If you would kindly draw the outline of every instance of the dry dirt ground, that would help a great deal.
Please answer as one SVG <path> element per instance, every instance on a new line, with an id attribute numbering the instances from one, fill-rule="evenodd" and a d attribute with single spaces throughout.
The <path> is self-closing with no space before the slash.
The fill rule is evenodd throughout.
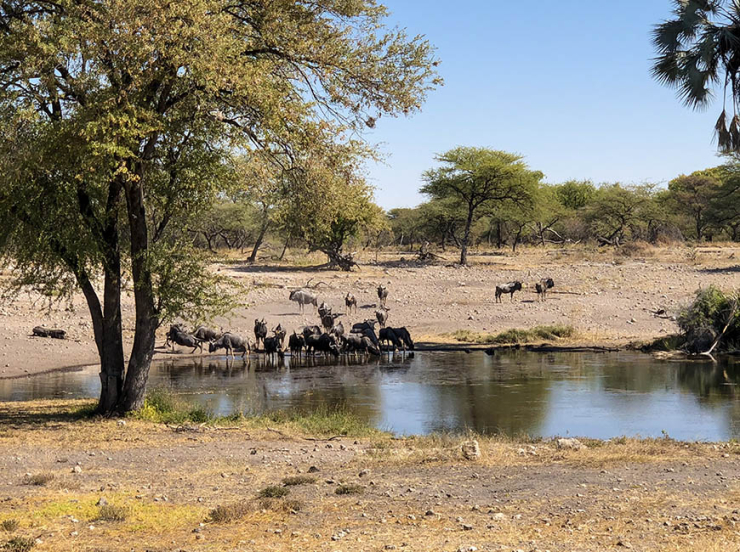
<path id="1" fill-rule="evenodd" d="M 740 248 L 724 247 L 653 249 L 639 249 L 630 256 L 611 251 L 577 248 L 561 250 L 525 249 L 515 255 L 473 255 L 471 268 L 419 265 L 410 260 L 413 255 L 398 253 L 366 258 L 361 269 L 348 273 L 301 268 L 296 262 L 283 264 L 264 262 L 251 267 L 237 260 L 213 266 L 244 285 L 244 306 L 236 309 L 229 317 L 216 320 L 215 325 L 253 338 L 254 318 L 266 318 L 271 328 L 280 323 L 290 331 L 304 323 L 318 324 L 318 317 L 310 310 L 303 316 L 288 298 L 289 290 L 308 284 L 318 285 L 319 298 L 343 312 L 345 294 L 350 290 L 358 298 L 358 312 L 342 319 L 347 324 L 374 317 L 377 284 L 384 283 L 389 287 L 390 326 L 407 326 L 417 341 L 438 342 L 451 341 L 448 334 L 461 329 L 489 333 L 544 324 L 570 324 L 578 329 L 578 344 L 623 344 L 638 339 L 650 339 L 676 331 L 675 322 L 653 316 L 650 311 L 661 308 L 673 314 L 690 300 L 697 288 L 713 284 L 727 288 L 740 286 Z M 81 295 L 70 303 L 56 304 L 49 310 L 40 296 L 25 293 L 12 302 L 5 300 L 0 305 L 0 377 L 15 377 L 63 367 L 97 362 L 91 324 Z M 526 289 L 515 295 L 513 304 L 506 297 L 501 304 L 494 304 L 494 285 L 513 280 L 523 280 Z M 30 337 L 31 329 L 38 324 L 66 330 L 70 339 L 63 341 Z M 556 286 L 546 302 L 537 302 L 533 283 L 545 276 L 553 277 Z M 133 334 L 133 303 L 130 294 L 124 298 L 125 335 L 129 342 Z M 320 264 L 321 257 L 299 259 L 300 263 Z M 158 355 L 172 354 L 160 348 Z M 164 343 L 164 328 L 158 341 Z"/>
<path id="2" fill-rule="evenodd" d="M 605 550 L 740 551 L 740 445 L 621 440 L 610 442 L 589 441 L 581 450 L 561 450 L 552 442 L 516 442 L 480 438 L 481 458 L 467 461 L 460 452 L 464 437 L 395 438 L 379 433 L 367 437 L 316 438 L 302 434 L 293 427 L 260 425 L 173 427 L 141 421 L 74 419 L 67 415 L 81 402 L 45 402 L 0 405 L 0 548 L 13 538 L 35 541 L 34 551 L 332 551 L 600 551 Z M 296 475 L 311 476 L 303 485 L 289 487 L 285 498 L 259 500 L 259 491 Z M 101 498 L 123 513 L 124 520 L 99 519 L 104 512 L 97 505 Z M 225 505 L 235 518 L 213 522 L 210 512 Z M 341 485 L 355 485 L 355 494 L 336 494 Z"/>

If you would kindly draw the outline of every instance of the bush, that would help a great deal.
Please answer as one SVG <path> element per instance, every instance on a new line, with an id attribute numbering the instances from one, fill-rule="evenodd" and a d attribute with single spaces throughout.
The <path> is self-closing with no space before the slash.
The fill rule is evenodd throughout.
<path id="1" fill-rule="evenodd" d="M 678 317 L 678 324 L 685 339 L 685 347 L 689 352 L 696 353 L 707 351 L 719 335 L 728 327 L 723 337 L 718 348 L 726 350 L 740 345 L 740 308 L 738 308 L 739 293 L 726 293 L 714 286 L 697 291 L 694 302 L 683 310 Z"/>
<path id="2" fill-rule="evenodd" d="M 495 335 L 485 334 L 477 334 L 467 330 L 460 330 L 454 333 L 453 337 L 459 341 L 463 342 L 485 344 L 520 344 L 571 338 L 577 333 L 573 326 L 565 325 L 547 325 L 545 326 L 537 326 L 528 330 L 522 329 L 510 329 Z"/>

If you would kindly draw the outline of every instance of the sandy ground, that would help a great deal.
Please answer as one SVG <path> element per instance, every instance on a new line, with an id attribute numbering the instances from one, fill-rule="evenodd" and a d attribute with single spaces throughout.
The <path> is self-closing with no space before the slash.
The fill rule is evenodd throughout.
<path id="1" fill-rule="evenodd" d="M 279 323 L 290 331 L 304 323 L 318 324 L 318 317 L 310 310 L 303 316 L 288 298 L 290 289 L 316 283 L 319 297 L 343 313 L 345 292 L 350 291 L 358 297 L 359 312 L 342 318 L 344 325 L 374 317 L 377 284 L 384 283 L 389 287 L 390 326 L 407 326 L 417 341 L 438 342 L 451 341 L 448 334 L 461 329 L 489 333 L 544 324 L 570 324 L 578 329 L 578 344 L 625 344 L 634 340 L 647 340 L 676 331 L 673 321 L 654 317 L 650 311 L 661 307 L 674 315 L 699 288 L 714 284 L 727 289 L 740 286 L 740 248 L 704 248 L 647 249 L 632 258 L 606 250 L 553 250 L 531 249 L 515 254 L 472 256 L 472 268 L 415 265 L 409 254 L 384 254 L 377 263 L 370 257 L 360 270 L 349 273 L 319 271 L 288 264 L 263 263 L 251 267 L 238 261 L 216 265 L 216 269 L 246 285 L 245 307 L 238 308 L 230 317 L 216 320 L 213 325 L 253 338 L 254 318 L 265 318 L 272 329 Z M 91 325 L 82 296 L 75 296 L 70 304 L 56 304 L 50 310 L 38 296 L 25 293 L 12 302 L 0 303 L 0 378 L 21 376 L 69 366 L 97 363 Z M 498 305 L 493 301 L 495 284 L 519 279 L 525 283 L 524 291 Z M 63 341 L 30 337 L 31 329 L 38 324 L 67 330 L 69 338 Z M 553 278 L 556 285 L 547 302 L 538 302 L 532 286 L 545 275 Z M 124 337 L 130 341 L 133 334 L 133 304 L 131 295 L 124 297 Z M 319 256 L 302 262 L 322 261 Z M 157 355 L 172 354 L 160 348 Z M 163 329 L 159 342 L 164 343 Z"/>
<path id="2" fill-rule="evenodd" d="M 132 420 L 71 420 L 60 412 L 76 403 L 45 402 L 0 405 L 0 547 L 11 538 L 30 538 L 38 551 L 305 551 L 557 551 L 650 550 L 732 552 L 740 549 L 740 445 L 621 440 L 610 442 L 590 441 L 580 450 L 559 449 L 553 442 L 516 442 L 480 439 L 481 458 L 467 461 L 460 452 L 464 437 L 393 438 L 389 436 L 319 438 L 300 434 L 287 427 L 174 427 Z M 290 487 L 288 497 L 264 502 L 256 498 L 260 490 L 296 475 L 312 475 L 303 485 Z M 213 508 L 242 504 L 239 518 L 216 523 L 209 517 Z M 123 521 L 100 519 L 99 499 L 125 511 Z M 357 486 L 357 494 L 338 495 L 336 490 L 347 483 Z M 47 476 L 38 485 L 30 484 L 31 476 Z"/>

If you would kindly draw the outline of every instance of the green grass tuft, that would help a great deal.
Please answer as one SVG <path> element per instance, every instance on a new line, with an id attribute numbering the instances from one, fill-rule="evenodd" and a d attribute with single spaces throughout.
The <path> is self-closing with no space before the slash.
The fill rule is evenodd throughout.
<path id="1" fill-rule="evenodd" d="M 163 389 L 155 389 L 148 393 L 143 407 L 132 415 L 138 419 L 152 422 L 173 424 L 190 422 L 191 423 L 205 423 L 215 419 L 213 415 L 204 407 L 191 405 L 175 395 Z"/>
<path id="2" fill-rule="evenodd" d="M 572 338 L 576 335 L 576 331 L 574 327 L 569 325 L 545 325 L 536 327 L 529 329 L 513 329 L 507 330 L 498 334 L 481 334 L 473 332 L 469 330 L 459 330 L 451 335 L 460 342 L 482 344 L 521 344 Z"/>

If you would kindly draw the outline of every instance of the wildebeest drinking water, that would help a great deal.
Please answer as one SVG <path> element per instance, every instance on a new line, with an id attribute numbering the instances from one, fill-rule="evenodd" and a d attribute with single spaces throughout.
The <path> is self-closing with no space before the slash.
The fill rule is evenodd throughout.
<path id="1" fill-rule="evenodd" d="M 232 334 L 227 332 L 221 336 L 218 340 L 209 344 L 209 352 L 212 353 L 222 348 L 226 350 L 227 354 L 234 358 L 234 351 L 238 352 L 242 352 L 242 359 L 250 351 L 249 341 L 235 334 Z"/>
<path id="2" fill-rule="evenodd" d="M 549 278 L 542 278 L 539 282 L 535 284 L 535 288 L 538 295 L 538 298 L 542 300 L 546 300 L 546 295 L 548 290 L 554 287 L 554 283 L 553 279 L 548 277 Z"/>
<path id="3" fill-rule="evenodd" d="M 293 290 L 289 296 L 289 300 L 294 301 L 299 305 L 300 313 L 304 312 L 305 305 L 312 305 L 317 308 L 318 304 L 318 299 L 316 295 L 308 291 L 304 290 Z"/>
<path id="4" fill-rule="evenodd" d="M 501 302 L 501 298 L 502 294 L 506 293 L 510 294 L 511 301 L 513 301 L 513 293 L 522 289 L 522 283 L 518 281 L 513 281 L 515 282 L 510 282 L 503 285 L 497 285 L 495 291 L 495 298 L 496 302 Z"/>

